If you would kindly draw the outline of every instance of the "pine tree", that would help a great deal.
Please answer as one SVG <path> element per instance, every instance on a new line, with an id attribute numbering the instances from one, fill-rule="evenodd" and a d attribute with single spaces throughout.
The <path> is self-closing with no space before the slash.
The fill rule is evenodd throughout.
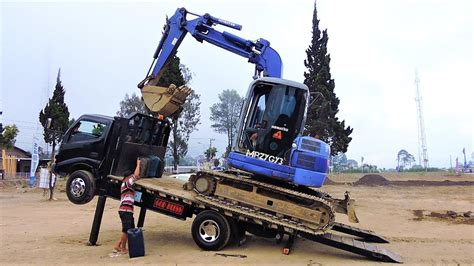
<path id="1" fill-rule="evenodd" d="M 306 51 L 307 57 L 304 63 L 307 70 L 304 74 L 305 79 L 304 82 L 308 87 L 311 93 L 320 92 L 324 98 L 321 103 L 315 103 L 309 107 L 305 129 L 306 133 L 314 137 L 316 137 L 330 144 L 332 156 L 340 152 L 346 152 L 349 144 L 352 138 L 349 137 L 353 130 L 350 126 L 345 127 L 345 121 L 339 121 L 337 116 L 338 110 L 338 106 L 340 102 L 334 91 L 335 85 L 334 79 L 331 78 L 330 67 L 330 56 L 327 51 L 328 35 L 326 29 L 321 32 L 319 28 L 319 21 L 317 15 L 316 1 L 314 5 L 312 39 L 310 45 Z"/>
<path id="2" fill-rule="evenodd" d="M 44 109 L 40 111 L 39 116 L 39 120 L 45 130 L 43 134 L 45 142 L 51 144 L 52 148 L 51 161 L 53 161 L 55 153 L 56 144 L 60 142 L 64 133 L 68 129 L 69 123 L 69 113 L 67 105 L 64 101 L 65 91 L 62 85 L 60 78 L 60 70 L 59 68 L 57 77 L 57 81 L 53 95 L 49 100 Z M 53 199 L 54 183 L 53 185 L 50 177 L 50 200 Z M 48 119 L 51 119 L 51 122 L 48 128 Z"/>

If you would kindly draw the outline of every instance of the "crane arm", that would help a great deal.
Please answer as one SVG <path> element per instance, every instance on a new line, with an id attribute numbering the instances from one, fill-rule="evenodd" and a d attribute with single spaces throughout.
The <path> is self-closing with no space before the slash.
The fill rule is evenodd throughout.
<path id="1" fill-rule="evenodd" d="M 216 30 L 212 27 L 218 24 L 238 30 L 243 26 L 206 14 L 201 16 L 190 12 L 183 8 L 179 8 L 172 17 L 168 18 L 164 27 L 163 35 L 153 57 L 154 59 L 146 78 L 137 85 L 142 91 L 145 103 L 150 110 L 166 115 L 170 112 L 182 105 L 190 91 L 188 88 L 173 88 L 173 89 L 157 86 L 161 77 L 167 66 L 176 53 L 178 48 L 188 32 L 198 41 L 201 42 L 205 41 L 219 47 L 248 59 L 248 62 L 255 64 L 255 68 L 254 79 L 260 76 L 281 77 L 282 71 L 282 62 L 280 56 L 274 49 L 270 47 L 270 43 L 264 39 L 259 39 L 256 41 L 247 40 L 228 32 Z M 163 112 L 170 104 L 175 106 L 169 111 Z M 197 18 L 190 20 L 186 18 L 189 13 Z"/>

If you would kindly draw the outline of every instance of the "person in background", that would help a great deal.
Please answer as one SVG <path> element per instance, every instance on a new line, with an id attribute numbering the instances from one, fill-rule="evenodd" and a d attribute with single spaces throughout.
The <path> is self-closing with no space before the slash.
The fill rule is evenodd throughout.
<path id="1" fill-rule="evenodd" d="M 128 252 L 127 248 L 127 231 L 130 229 L 135 228 L 134 222 L 133 211 L 134 200 L 135 192 L 133 186 L 136 181 L 140 178 L 140 170 L 141 162 L 139 158 L 137 158 L 136 166 L 134 172 L 128 171 L 125 172 L 121 187 L 121 196 L 120 205 L 118 213 L 121 220 L 122 226 L 122 232 L 119 240 L 114 247 L 114 252 L 120 252 L 124 253 Z"/>

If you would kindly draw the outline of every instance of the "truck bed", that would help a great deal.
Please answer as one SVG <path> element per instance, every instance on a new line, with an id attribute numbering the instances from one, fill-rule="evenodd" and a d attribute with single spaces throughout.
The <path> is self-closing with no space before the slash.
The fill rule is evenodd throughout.
<path id="1" fill-rule="evenodd" d="M 147 190 L 147 192 L 152 193 L 157 193 L 164 194 L 168 195 L 172 197 L 179 197 L 190 202 L 198 202 L 195 198 L 195 192 L 189 191 L 183 189 L 184 181 L 168 176 L 164 176 L 160 178 L 144 178 L 140 179 L 135 183 L 137 187 Z M 118 182 L 122 182 L 123 177 L 119 176 L 109 175 L 108 178 Z"/>
<path id="2" fill-rule="evenodd" d="M 185 220 L 192 217 L 205 209 L 212 209 L 226 214 L 236 219 L 241 220 L 258 225 L 269 223 L 259 219 L 255 219 L 249 216 L 234 210 L 232 204 L 217 204 L 201 195 L 197 195 L 194 191 L 186 190 L 182 186 L 187 182 L 168 176 L 164 176 L 160 178 L 143 178 L 135 182 L 136 191 L 142 192 L 141 201 L 135 201 L 135 205 L 142 207 L 140 210 L 140 215 L 137 226 L 142 228 L 145 217 L 145 213 L 147 209 L 161 213 L 178 219 Z M 375 234 L 374 232 L 345 225 L 339 223 L 335 223 L 331 231 L 323 235 L 315 235 L 303 232 L 295 232 L 289 235 L 288 241 L 283 250 L 284 254 L 289 254 L 295 236 L 297 235 L 304 238 L 340 249 L 367 257 L 375 260 L 389 262 L 401 262 L 402 260 L 400 256 L 390 251 L 372 244 L 369 242 L 384 243 L 388 243 L 387 240 Z M 120 187 L 123 177 L 119 176 L 109 175 L 106 195 L 113 198 L 120 199 Z M 97 241 L 98 231 L 100 227 L 101 214 L 105 205 L 105 197 L 102 195 L 102 203 L 98 204 L 89 242 L 93 244 Z M 332 232 L 339 232 L 353 237 L 335 234 Z"/>

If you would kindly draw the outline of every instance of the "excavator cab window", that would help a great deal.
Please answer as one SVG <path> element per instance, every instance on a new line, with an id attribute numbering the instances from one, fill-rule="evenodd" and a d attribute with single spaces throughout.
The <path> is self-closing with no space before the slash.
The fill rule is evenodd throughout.
<path id="1" fill-rule="evenodd" d="M 282 158 L 286 157 L 287 152 L 291 150 L 291 145 L 293 141 L 300 132 L 306 104 L 307 94 L 305 90 L 285 85 L 277 84 L 259 84 L 254 89 L 252 100 L 248 114 L 244 135 L 240 147 L 252 151 L 256 151 Z"/>

